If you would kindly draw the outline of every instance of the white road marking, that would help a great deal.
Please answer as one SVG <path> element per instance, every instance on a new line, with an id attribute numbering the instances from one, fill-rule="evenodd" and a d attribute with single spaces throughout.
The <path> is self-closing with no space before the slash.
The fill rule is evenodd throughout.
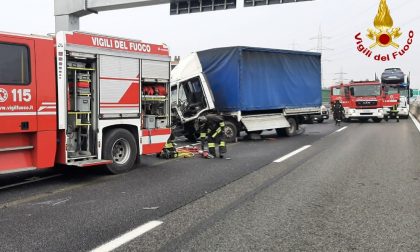
<path id="1" fill-rule="evenodd" d="M 55 206 L 66 202 L 70 200 L 72 198 L 67 198 L 65 199 L 64 199 L 60 201 L 53 203 L 52 206 Z"/>
<path id="2" fill-rule="evenodd" d="M 164 222 L 158 221 L 151 221 L 130 231 L 118 237 L 113 240 L 98 247 L 92 250 L 91 252 L 107 252 L 111 251 L 132 240 L 157 227 L 163 223 Z"/>
<path id="3" fill-rule="evenodd" d="M 33 203 L 32 205 L 48 205 L 55 206 L 66 202 L 70 200 L 71 199 L 69 196 L 68 198 L 53 200 L 46 201 L 42 202 Z"/>
<path id="4" fill-rule="evenodd" d="M 409 114 L 409 115 L 417 128 L 420 133 L 420 124 L 414 116 L 410 113 Z"/>
<path id="5" fill-rule="evenodd" d="M 334 131 L 337 133 L 342 131 L 346 129 L 347 128 L 349 127 L 347 126 L 344 127 L 339 129 L 340 130 Z"/>
<path id="6" fill-rule="evenodd" d="M 4 186 L 0 187 L 0 190 L 5 189 L 22 185 L 27 184 L 28 184 L 40 181 L 50 179 L 56 177 L 63 176 L 63 174 L 56 174 L 54 175 L 45 177 L 37 179 L 26 181 L 9 185 Z"/>
<path id="7" fill-rule="evenodd" d="M 304 146 L 284 156 L 272 162 L 278 163 L 282 162 L 291 157 L 305 150 L 310 147 L 311 147 L 311 145 L 308 145 Z"/>

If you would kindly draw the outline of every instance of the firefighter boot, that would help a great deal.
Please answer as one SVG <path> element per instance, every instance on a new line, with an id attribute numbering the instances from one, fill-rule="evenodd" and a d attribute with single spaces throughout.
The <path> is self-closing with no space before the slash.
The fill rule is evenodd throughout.
<path id="1" fill-rule="evenodd" d="M 206 133 L 202 133 L 204 132 L 200 133 L 200 138 L 201 150 L 203 150 L 204 152 L 205 148 L 207 137 Z"/>
<path id="2" fill-rule="evenodd" d="M 226 145 L 225 141 L 221 140 L 223 141 L 220 141 L 219 150 L 219 154 L 220 158 L 224 158 L 226 151 L 227 153 Z"/>
<path id="3" fill-rule="evenodd" d="M 209 154 L 214 157 L 216 156 L 216 147 L 214 142 L 209 142 L 208 144 Z"/>

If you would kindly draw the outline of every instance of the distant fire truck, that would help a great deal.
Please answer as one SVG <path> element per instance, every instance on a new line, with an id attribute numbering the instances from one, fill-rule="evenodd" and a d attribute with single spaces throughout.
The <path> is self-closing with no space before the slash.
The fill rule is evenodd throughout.
<path id="1" fill-rule="evenodd" d="M 331 87 L 331 103 L 339 99 L 345 110 L 345 120 L 357 119 L 363 122 L 367 121 L 371 119 L 375 122 L 381 122 L 384 117 L 385 112 L 384 107 L 390 107 L 399 102 L 399 94 L 390 95 L 385 92 L 383 84 L 377 81 L 353 82 L 346 84 L 337 85 Z"/>
<path id="2" fill-rule="evenodd" d="M 54 37 L 33 36 L 5 33 L 0 34 L 0 174 L 53 167 L 56 163 L 81 167 L 104 165 L 112 173 L 118 173 L 130 170 L 141 154 L 151 154 L 160 152 L 170 135 L 170 108 L 169 99 L 170 60 L 168 48 L 164 44 L 158 45 L 133 40 L 80 32 L 58 32 Z"/>
<path id="3" fill-rule="evenodd" d="M 405 75 L 400 68 L 388 68 L 382 73 L 381 78 L 384 88 L 385 93 L 386 97 L 384 107 L 387 112 L 392 105 L 388 105 L 389 102 L 393 102 L 394 99 L 390 99 L 396 95 L 394 94 L 399 94 L 400 100 L 398 107 L 398 114 L 400 118 L 408 119 L 409 117 L 410 103 L 410 99 L 413 95 L 412 91 L 410 88 L 410 74 Z"/>

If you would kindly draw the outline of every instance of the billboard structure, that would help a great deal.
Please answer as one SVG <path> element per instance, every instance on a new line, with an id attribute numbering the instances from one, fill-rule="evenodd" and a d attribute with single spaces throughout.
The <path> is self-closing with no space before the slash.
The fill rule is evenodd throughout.
<path id="1" fill-rule="evenodd" d="M 233 9 L 237 6 L 236 0 L 182 0 L 180 1 L 171 1 L 170 8 L 170 14 L 173 15 L 186 14 L 202 12 L 211 11 Z M 279 4 L 300 2 L 307 1 L 314 1 L 312 0 L 244 0 L 244 7 L 249 7 L 266 5 Z"/>

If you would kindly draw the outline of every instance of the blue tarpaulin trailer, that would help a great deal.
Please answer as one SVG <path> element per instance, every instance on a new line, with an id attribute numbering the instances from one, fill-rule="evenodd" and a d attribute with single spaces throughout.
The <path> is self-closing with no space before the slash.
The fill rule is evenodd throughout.
<path id="1" fill-rule="evenodd" d="M 321 89 L 321 57 L 320 53 L 302 52 L 246 47 L 228 47 L 196 52 L 203 70 L 213 93 L 217 110 L 225 112 L 238 111 L 272 110 L 288 108 L 295 108 L 320 106 L 322 102 Z"/>

